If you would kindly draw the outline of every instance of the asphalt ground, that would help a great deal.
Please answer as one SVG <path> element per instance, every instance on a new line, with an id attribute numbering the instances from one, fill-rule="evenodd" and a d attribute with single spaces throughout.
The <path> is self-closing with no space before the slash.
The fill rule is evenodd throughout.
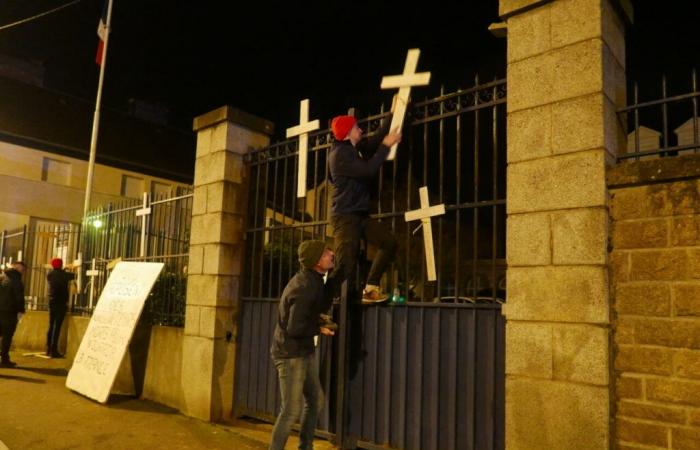
<path id="1" fill-rule="evenodd" d="M 65 381 L 70 363 L 64 359 L 47 359 L 31 356 L 23 356 L 21 352 L 12 352 L 11 357 L 19 365 L 15 368 L 0 368 L 0 450 L 41 449 L 239 449 L 267 449 L 272 425 L 241 420 L 228 423 L 211 423 L 184 416 L 174 409 L 149 401 L 126 396 L 111 395 L 107 404 L 101 404 L 65 388 Z M 334 448 L 329 442 L 319 439 L 314 448 L 321 450 Z M 298 438 L 293 434 L 285 447 L 290 450 L 298 448 Z"/>

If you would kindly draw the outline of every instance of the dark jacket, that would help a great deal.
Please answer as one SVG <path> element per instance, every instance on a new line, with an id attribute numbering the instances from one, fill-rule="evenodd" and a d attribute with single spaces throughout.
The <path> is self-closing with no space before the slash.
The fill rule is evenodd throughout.
<path id="1" fill-rule="evenodd" d="M 329 155 L 330 180 L 334 188 L 333 193 L 331 211 L 332 216 L 348 214 L 369 214 L 369 191 L 371 179 L 376 175 L 389 153 L 389 148 L 382 144 L 382 140 L 386 136 L 390 121 L 386 121 L 384 125 L 370 138 L 361 140 L 355 149 L 349 140 L 341 141 L 335 141 Z M 362 159 L 361 154 L 367 157 L 372 154 L 368 159 Z"/>
<path id="2" fill-rule="evenodd" d="M 69 295 L 69 281 L 75 278 L 75 274 L 67 272 L 63 268 L 59 269 L 52 269 L 47 275 L 47 279 L 49 287 L 49 302 L 50 306 L 64 306 L 68 303 Z"/>
<path id="3" fill-rule="evenodd" d="M 319 322 L 319 314 L 328 310 L 332 300 L 331 295 L 324 295 L 324 283 L 322 275 L 311 269 L 302 269 L 293 276 L 284 289 L 279 304 L 279 314 L 270 351 L 273 358 L 291 358 L 302 357 L 314 353 L 314 343 L 313 338 L 320 333 Z"/>
<path id="4" fill-rule="evenodd" d="M 24 291 L 24 286 L 21 278 L 21 274 L 15 269 L 8 269 L 4 274 L 0 274 L 0 311 L 17 313 L 18 312 L 25 312 Z"/>

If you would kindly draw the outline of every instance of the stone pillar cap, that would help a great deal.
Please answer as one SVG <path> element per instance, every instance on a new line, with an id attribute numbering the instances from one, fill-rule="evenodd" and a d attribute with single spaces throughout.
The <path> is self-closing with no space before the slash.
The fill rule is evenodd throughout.
<path id="1" fill-rule="evenodd" d="M 270 121 L 230 106 L 223 106 L 193 119 L 193 130 L 196 132 L 206 128 L 211 127 L 225 121 L 229 121 L 238 125 L 244 126 L 255 132 L 262 133 L 269 136 L 274 133 L 274 124 Z"/>
<path id="2" fill-rule="evenodd" d="M 499 0 L 499 17 L 504 21 L 510 17 L 520 14 L 552 2 L 555 0 Z M 628 26 L 633 24 L 633 8 L 631 0 L 609 0 L 613 7 Z"/>

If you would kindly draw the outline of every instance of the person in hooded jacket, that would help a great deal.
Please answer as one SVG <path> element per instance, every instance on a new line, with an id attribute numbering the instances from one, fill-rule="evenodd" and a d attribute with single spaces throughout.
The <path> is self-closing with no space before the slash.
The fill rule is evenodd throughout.
<path id="1" fill-rule="evenodd" d="M 11 361 L 9 352 L 14 334 L 18 323 L 25 311 L 24 292 L 24 286 L 22 280 L 22 276 L 26 270 L 26 266 L 22 261 L 17 261 L 12 264 L 10 269 L 6 269 L 4 273 L 0 275 L 0 367 L 15 367 L 17 364 Z"/>
<path id="2" fill-rule="evenodd" d="M 62 259 L 58 258 L 54 258 L 51 262 L 52 270 L 47 274 L 47 278 L 49 289 L 49 327 L 47 333 L 46 355 L 55 358 L 62 358 L 58 347 L 62 324 L 68 309 L 69 291 L 69 282 L 75 278 L 75 274 L 68 272 L 64 269 Z"/>
<path id="3" fill-rule="evenodd" d="M 319 370 L 315 355 L 314 337 L 320 334 L 331 336 L 335 333 L 320 319 L 320 315 L 331 307 L 332 297 L 324 284 L 324 275 L 334 267 L 334 252 L 321 240 L 308 240 L 301 243 L 298 248 L 298 255 L 301 268 L 290 280 L 284 289 L 279 304 L 279 316 L 275 328 L 270 353 L 278 373 L 281 401 L 281 408 L 272 432 L 270 450 L 284 449 L 293 424 L 300 420 L 300 449 L 312 449 L 315 425 L 324 401 L 324 396 L 319 378 Z"/>
<path id="4" fill-rule="evenodd" d="M 340 286 L 344 280 L 352 280 L 357 261 L 361 238 L 378 247 L 378 251 L 372 263 L 362 295 L 362 303 L 367 304 L 382 302 L 388 299 L 388 295 L 380 290 L 379 283 L 382 276 L 394 257 L 398 246 L 397 240 L 390 230 L 381 222 L 370 219 L 370 184 L 389 154 L 390 148 L 401 141 L 401 134 L 399 129 L 388 132 L 388 122 L 369 139 L 363 138 L 363 132 L 352 115 L 336 116 L 331 122 L 331 126 L 335 141 L 329 154 L 329 163 L 330 178 L 333 188 L 330 221 L 333 227 L 336 242 L 337 268 L 330 276 L 336 286 Z"/>

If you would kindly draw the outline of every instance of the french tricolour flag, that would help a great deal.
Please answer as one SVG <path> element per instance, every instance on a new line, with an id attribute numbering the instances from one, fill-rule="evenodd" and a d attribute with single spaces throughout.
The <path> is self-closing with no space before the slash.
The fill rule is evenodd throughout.
<path id="1" fill-rule="evenodd" d="M 108 4 L 107 0 L 103 2 L 102 16 L 98 25 L 97 33 L 99 38 L 95 61 L 97 65 L 101 65 L 103 57 L 104 43 L 106 38 L 107 28 L 107 10 Z"/>

